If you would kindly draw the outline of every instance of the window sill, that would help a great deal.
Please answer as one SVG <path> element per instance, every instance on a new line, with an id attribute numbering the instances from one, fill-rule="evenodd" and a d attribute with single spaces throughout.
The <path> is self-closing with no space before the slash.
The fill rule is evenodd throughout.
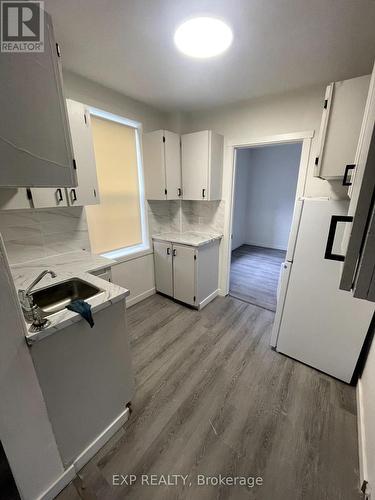
<path id="1" fill-rule="evenodd" d="M 110 259 L 114 260 L 118 263 L 124 262 L 136 259 L 153 253 L 153 249 L 148 245 L 142 244 L 138 245 L 101 254 L 101 256 Z"/>

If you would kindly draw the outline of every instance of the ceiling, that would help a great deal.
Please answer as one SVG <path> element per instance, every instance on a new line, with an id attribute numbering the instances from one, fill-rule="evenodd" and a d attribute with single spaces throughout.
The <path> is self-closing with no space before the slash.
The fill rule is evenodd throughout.
<path id="1" fill-rule="evenodd" d="M 62 49 L 64 68 L 161 109 L 188 111 L 216 106 L 265 95 L 278 93 L 320 83 L 349 78 L 370 72 L 375 55 L 375 0 L 45 0 L 46 8 L 53 17 L 56 35 Z M 174 46 L 173 37 L 176 28 L 183 20 L 196 15 L 210 15 L 224 19 L 233 28 L 234 38 L 231 48 L 224 54 L 208 60 L 192 59 L 179 53 Z"/>

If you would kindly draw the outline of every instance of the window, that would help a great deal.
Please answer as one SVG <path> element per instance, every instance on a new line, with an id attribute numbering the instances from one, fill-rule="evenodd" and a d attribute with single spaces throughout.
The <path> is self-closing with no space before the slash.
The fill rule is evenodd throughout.
<path id="1" fill-rule="evenodd" d="M 143 186 L 143 176 L 140 151 L 139 130 L 140 125 L 117 116 L 97 110 L 91 108 L 91 122 L 100 197 L 100 204 L 86 207 L 87 220 L 92 251 L 98 254 L 102 254 L 114 258 L 148 248 L 147 226 L 145 216 Z"/>

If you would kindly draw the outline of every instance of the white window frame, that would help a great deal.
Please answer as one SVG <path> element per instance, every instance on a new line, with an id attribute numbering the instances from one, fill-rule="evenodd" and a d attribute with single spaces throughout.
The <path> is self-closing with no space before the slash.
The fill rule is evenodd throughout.
<path id="1" fill-rule="evenodd" d="M 140 213 L 141 223 L 142 243 L 118 249 L 100 254 L 101 256 L 115 260 L 120 262 L 132 259 L 152 252 L 150 244 L 147 210 L 144 183 L 144 175 L 142 151 L 142 123 L 90 106 L 88 106 L 90 114 L 104 119 L 122 124 L 135 129 L 136 155 L 137 160 Z"/>

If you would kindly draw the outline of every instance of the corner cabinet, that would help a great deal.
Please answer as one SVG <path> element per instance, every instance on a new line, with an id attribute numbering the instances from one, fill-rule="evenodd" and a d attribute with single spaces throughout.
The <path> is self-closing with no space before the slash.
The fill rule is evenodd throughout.
<path id="1" fill-rule="evenodd" d="M 143 161 L 145 181 L 145 191 L 146 199 L 151 200 L 176 200 L 182 198 L 181 168 L 180 135 L 163 129 L 143 134 L 142 142 L 143 150 Z"/>
<path id="2" fill-rule="evenodd" d="M 18 187 L 73 187 L 78 184 L 74 167 L 74 158 L 68 122 L 65 100 L 63 94 L 59 47 L 55 42 L 51 17 L 43 11 L 45 17 L 44 28 L 44 51 L 36 53 L 0 53 L 0 107 L 1 111 L 0 132 L 0 186 L 13 188 Z"/>
<path id="3" fill-rule="evenodd" d="M 324 101 L 315 163 L 314 176 L 329 180 L 343 180 L 343 185 L 350 185 L 347 179 L 348 175 L 355 167 L 355 157 L 370 81 L 370 74 L 356 78 L 333 83 L 327 86 Z"/>
<path id="4" fill-rule="evenodd" d="M 185 303 L 198 309 L 201 309 L 217 296 L 218 292 L 219 244 L 219 240 L 215 240 L 198 247 L 166 241 L 153 240 L 154 252 L 155 276 L 156 289 L 158 292 L 171 297 L 178 301 Z"/>
<path id="5" fill-rule="evenodd" d="M 191 200 L 220 200 L 222 192 L 223 149 L 223 136 L 209 130 L 182 135 L 181 139 L 182 163 L 183 193 L 184 199 Z"/>

